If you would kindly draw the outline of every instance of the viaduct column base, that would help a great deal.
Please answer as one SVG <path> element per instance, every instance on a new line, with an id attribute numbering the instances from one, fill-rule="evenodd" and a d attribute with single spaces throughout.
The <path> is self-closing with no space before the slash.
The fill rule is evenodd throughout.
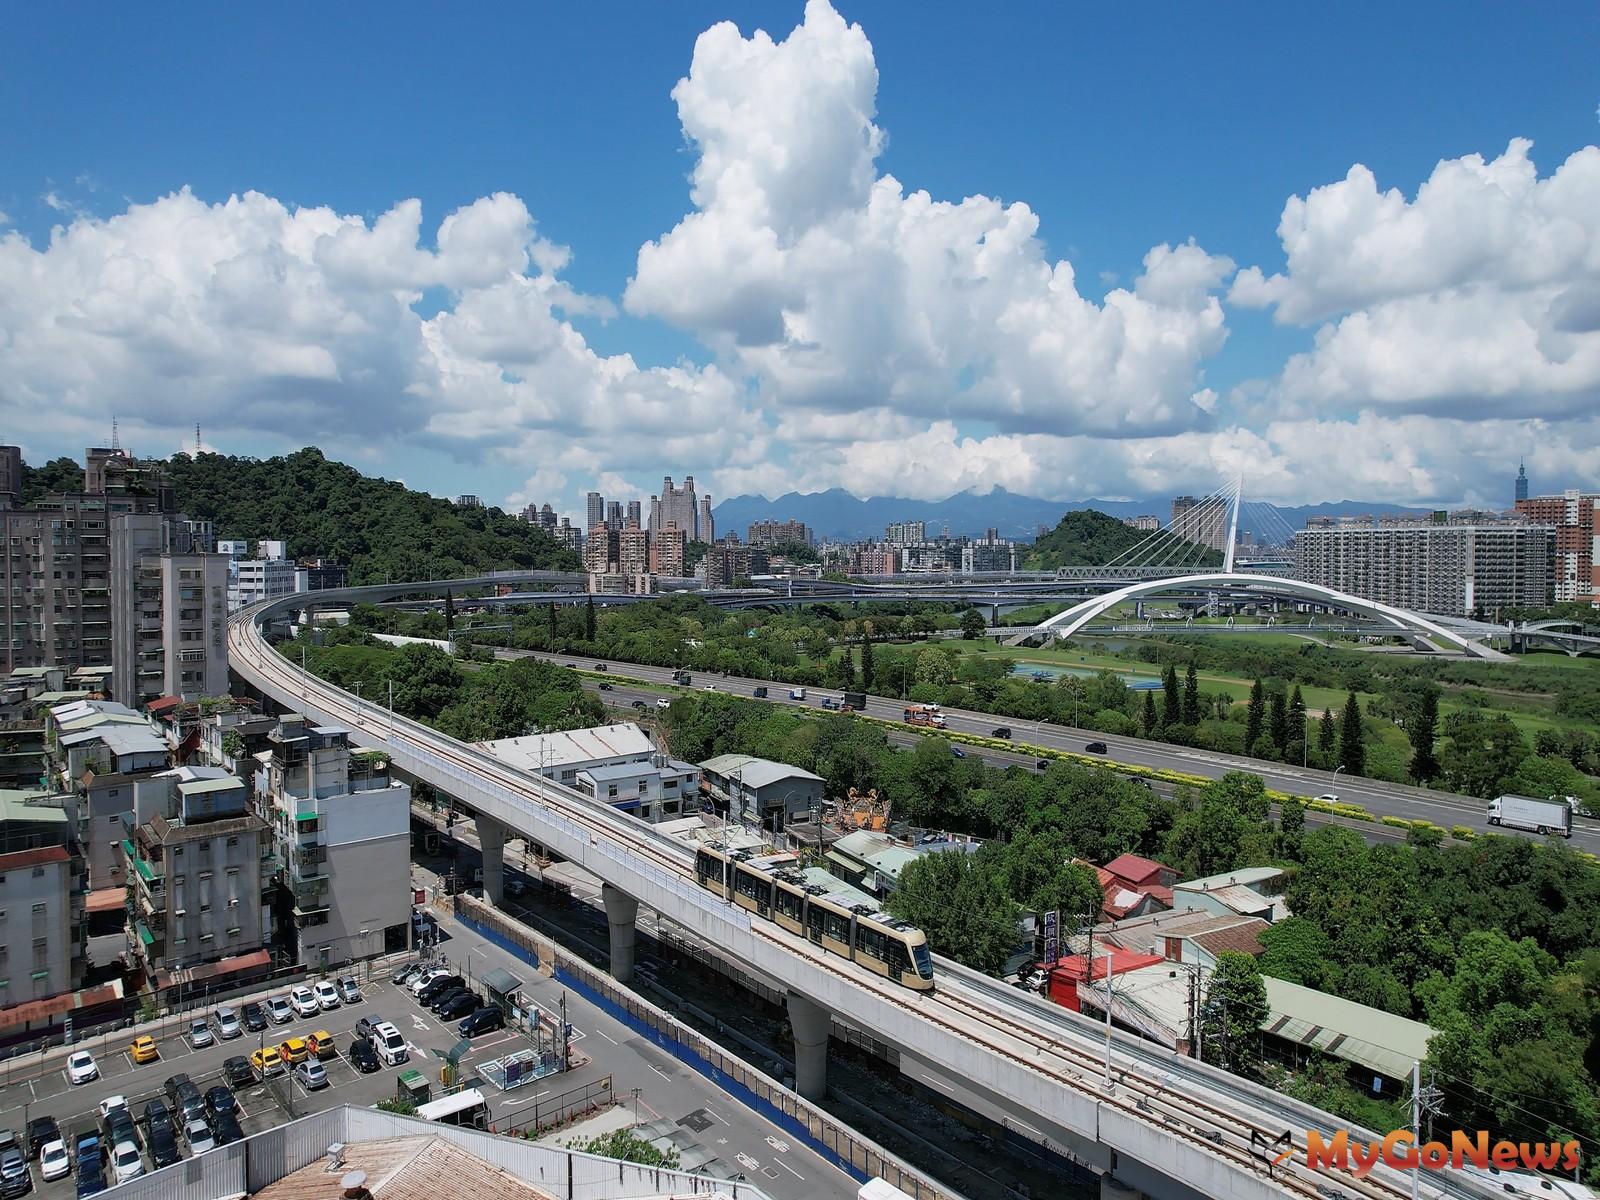
<path id="1" fill-rule="evenodd" d="M 633 977 L 638 901 L 608 884 L 602 884 L 602 898 L 609 926 L 610 974 L 620 983 L 629 983 Z"/>
<path id="2" fill-rule="evenodd" d="M 795 1041 L 795 1090 L 805 1099 L 816 1102 L 825 1098 L 827 1087 L 827 1051 L 832 1022 L 831 1013 L 824 1007 L 794 992 L 787 994 L 787 1006 Z"/>

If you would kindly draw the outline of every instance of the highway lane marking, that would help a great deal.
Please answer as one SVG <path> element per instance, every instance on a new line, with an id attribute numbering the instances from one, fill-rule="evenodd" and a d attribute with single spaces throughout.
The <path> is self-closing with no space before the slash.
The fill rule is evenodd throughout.
<path id="1" fill-rule="evenodd" d="M 788 1171 L 798 1179 L 803 1180 L 806 1178 L 781 1159 L 778 1159 L 777 1165 Z"/>
<path id="2" fill-rule="evenodd" d="M 601 1030 L 597 1028 L 595 1032 L 613 1045 L 618 1045 L 619 1043 Z"/>

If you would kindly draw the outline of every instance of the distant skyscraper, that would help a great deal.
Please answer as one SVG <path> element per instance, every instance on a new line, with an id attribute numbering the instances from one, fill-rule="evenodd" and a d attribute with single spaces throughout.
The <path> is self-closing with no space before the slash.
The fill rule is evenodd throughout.
<path id="1" fill-rule="evenodd" d="M 662 490 L 659 496 L 652 496 L 649 523 L 650 531 L 658 533 L 670 525 L 684 531 L 691 540 L 710 542 L 709 508 L 705 508 L 706 528 L 702 528 L 701 507 L 697 502 L 693 477 L 687 475 L 681 487 L 674 486 L 672 477 L 664 477 Z"/>
<path id="2" fill-rule="evenodd" d="M 714 519 L 712 513 L 712 497 L 708 493 L 700 499 L 698 526 L 698 540 L 709 544 L 715 541 Z"/>
<path id="3" fill-rule="evenodd" d="M 1515 502 L 1520 503 L 1529 499 L 1529 481 L 1527 477 L 1524 464 L 1520 462 L 1515 484 Z"/>
<path id="4" fill-rule="evenodd" d="M 587 495 L 586 517 L 585 528 L 591 529 L 596 526 L 604 523 L 605 517 L 604 511 L 605 503 L 602 494 L 596 491 L 589 491 Z"/>
<path id="5" fill-rule="evenodd" d="M 641 501 L 633 500 L 627 502 L 626 507 L 625 524 L 634 527 L 642 527 Z"/>
<path id="6" fill-rule="evenodd" d="M 621 502 L 615 501 L 606 501 L 605 506 L 604 522 L 612 531 L 619 531 L 623 526 L 623 507 Z"/>

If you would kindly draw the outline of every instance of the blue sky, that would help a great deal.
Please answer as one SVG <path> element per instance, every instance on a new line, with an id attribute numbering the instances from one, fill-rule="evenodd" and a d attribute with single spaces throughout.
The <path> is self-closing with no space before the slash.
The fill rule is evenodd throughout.
<path id="1" fill-rule="evenodd" d="M 591 485 L 648 494 L 662 474 L 694 473 L 721 493 L 827 487 L 935 496 L 984 482 L 1059 497 L 1187 491 L 1242 468 L 1276 499 L 1492 500 L 1510 448 L 1527 452 L 1539 487 L 1594 486 L 1600 382 L 1592 304 L 1600 289 L 1600 198 L 1586 159 L 1545 188 L 1564 162 L 1598 140 L 1594 7 L 1347 6 L 1341 9 L 1019 6 L 996 18 L 965 5 L 840 5 L 836 24 L 798 4 L 513 6 L 452 12 L 419 5 L 166 8 L 159 23 L 140 11 L 24 6 L 9 22 L 16 55 L 0 74 L 0 206 L 12 233 L 0 263 L 0 334 L 0 417 L 32 458 L 79 451 L 118 415 L 138 451 L 165 454 L 199 421 L 216 449 L 265 455 L 308 442 L 433 491 L 572 503 Z M 571 252 L 521 269 L 514 211 L 475 214 L 491 251 L 428 264 L 392 245 L 366 246 L 334 278 L 277 269 L 332 226 L 288 219 L 303 209 L 374 222 L 406 199 L 422 203 L 416 242 L 431 254 L 441 219 L 499 192 L 515 197 L 542 239 Z M 1353 198 L 1330 195 L 1289 272 L 1277 228 L 1287 200 L 1339 182 L 1358 163 L 1409 203 L 1442 160 L 1504 156 L 1515 138 L 1533 141 L 1522 183 L 1444 187 L 1440 204 L 1389 220 L 1340 220 Z M 991 273 L 979 248 L 1005 212 L 969 212 L 953 234 L 910 204 L 889 229 L 869 216 L 863 188 L 885 176 L 953 205 L 972 195 L 1025 204 L 1037 219 L 1036 242 Z M 1197 246 L 1137 311 L 1100 307 L 1137 278 L 1152 246 Z M 720 209 L 696 210 L 688 184 L 707 144 L 721 147 Z M 250 190 L 274 200 L 281 214 L 248 216 L 243 240 L 217 204 Z M 642 273 L 640 252 L 700 210 L 667 262 Z M 741 158 L 777 144 L 780 165 L 746 196 Z M 1069 305 L 1039 277 L 1064 259 L 1075 274 Z M 687 121 L 672 88 L 689 75 L 705 84 Z M 697 54 L 696 37 L 725 19 L 741 33 Z M 217 291 L 244 246 L 250 282 Z M 495 286 L 510 264 L 540 300 Z M 768 58 L 746 52 L 758 27 L 780 43 Z M 1489 353 L 1482 329 L 1527 328 Z M 1439 262 L 1367 285 L 1411 256 Z M 751 247 L 772 243 L 782 260 L 751 267 Z M 567 358 L 517 350 L 521 331 Z M 187 186 L 195 208 L 162 207 L 159 199 Z M 1269 284 L 1241 289 L 1234 271 L 1253 266 Z M 930 265 L 973 256 L 954 279 Z"/>

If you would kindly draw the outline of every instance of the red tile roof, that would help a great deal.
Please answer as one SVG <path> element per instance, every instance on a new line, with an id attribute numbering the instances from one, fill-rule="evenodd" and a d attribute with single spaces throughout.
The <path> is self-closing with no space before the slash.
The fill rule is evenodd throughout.
<path id="1" fill-rule="evenodd" d="M 1106 949 L 1111 952 L 1113 975 L 1120 975 L 1126 972 L 1165 962 L 1164 956 L 1156 954 L 1146 954 L 1097 943 L 1093 961 L 1086 971 L 1085 956 L 1080 954 L 1064 957 L 1058 960 L 1055 970 L 1062 972 L 1076 980 L 1091 980 L 1103 978 L 1106 970 Z"/>
<path id="2" fill-rule="evenodd" d="M 1196 935 L 1191 939 L 1214 956 L 1224 951 L 1235 951 L 1257 957 L 1264 953 L 1265 947 L 1259 937 L 1260 932 L 1268 927 L 1268 923 L 1259 919 L 1253 919 L 1230 927 Z"/>
<path id="3" fill-rule="evenodd" d="M 1105 869 L 1131 884 L 1159 883 L 1160 873 L 1172 870 L 1163 864 L 1137 855 L 1124 853 L 1105 865 Z"/>
<path id="4" fill-rule="evenodd" d="M 16 1005 L 0 1011 L 0 1031 L 26 1026 L 32 1023 L 76 1011 L 112 1004 L 121 1000 L 123 996 L 122 982 L 118 980 L 74 993 L 62 993 L 55 996 Z"/>

